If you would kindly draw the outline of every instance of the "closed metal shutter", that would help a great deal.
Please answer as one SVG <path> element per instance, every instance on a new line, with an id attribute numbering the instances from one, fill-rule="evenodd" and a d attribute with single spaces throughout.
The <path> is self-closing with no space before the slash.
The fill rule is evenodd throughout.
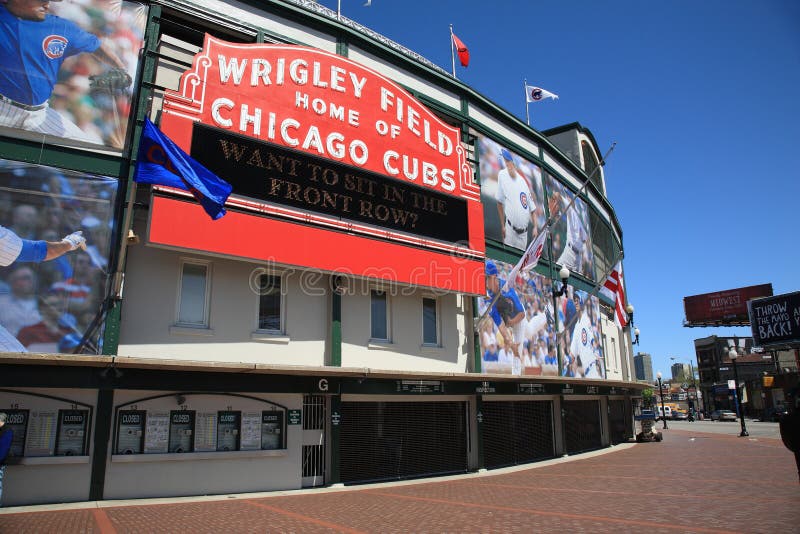
<path id="1" fill-rule="evenodd" d="M 585 401 L 566 401 L 562 403 L 564 414 L 565 436 L 565 443 L 566 453 L 571 454 L 601 448 L 601 432 L 602 428 L 600 418 L 600 402 L 596 400 L 587 400 Z"/>
<path id="2" fill-rule="evenodd" d="M 555 456 L 555 450 L 553 432 L 553 401 L 500 401 L 498 402 L 484 402 L 482 406 L 483 420 L 482 430 L 483 438 L 484 464 L 488 468 L 495 468 L 532 462 Z"/>
<path id="3" fill-rule="evenodd" d="M 467 406 L 465 402 L 343 402 L 341 406 L 340 435 L 340 476 L 343 483 L 363 483 L 375 481 L 403 479 L 442 474 L 466 472 L 468 467 L 466 418 Z"/>
<path id="4" fill-rule="evenodd" d="M 609 422 L 610 440 L 612 444 L 624 443 L 633 437 L 633 433 L 631 424 L 632 416 L 631 403 L 623 399 L 621 400 L 609 400 Z"/>

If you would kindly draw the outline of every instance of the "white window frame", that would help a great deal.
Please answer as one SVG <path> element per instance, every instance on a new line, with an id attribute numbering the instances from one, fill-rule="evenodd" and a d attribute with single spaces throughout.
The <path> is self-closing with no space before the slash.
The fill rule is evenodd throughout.
<path id="1" fill-rule="evenodd" d="M 285 273 L 269 269 L 259 268 L 254 271 L 252 280 L 256 283 L 251 288 L 255 292 L 254 317 L 254 322 L 253 339 L 271 338 L 284 336 L 286 332 L 286 278 Z M 261 276 L 271 276 L 280 279 L 279 312 L 280 314 L 278 330 L 270 329 L 260 328 L 259 324 L 261 296 L 259 292 L 259 286 L 258 282 Z"/>
<path id="2" fill-rule="evenodd" d="M 193 258 L 180 258 L 178 269 L 178 283 L 174 326 L 183 329 L 210 330 L 210 306 L 211 292 L 212 262 Z M 203 305 L 202 322 L 190 322 L 182 320 L 181 315 L 181 308 L 183 297 L 183 283 L 185 267 L 189 265 L 200 266 L 205 268 L 205 281 Z"/>
<path id="3" fill-rule="evenodd" d="M 387 288 L 379 286 L 371 286 L 369 292 L 369 307 L 370 315 L 369 328 L 370 326 L 369 339 L 370 343 L 385 344 L 392 344 L 392 331 L 391 326 L 392 322 L 391 305 L 391 295 Z M 385 295 L 386 311 L 386 338 L 377 338 L 373 337 L 373 316 L 372 312 L 373 298 L 373 294 L 376 292 L 381 292 Z"/>
<path id="4" fill-rule="evenodd" d="M 421 316 L 422 338 L 422 347 L 434 348 L 438 348 L 442 346 L 441 325 L 441 300 L 434 295 L 424 294 L 423 293 L 421 301 L 422 311 Z M 435 318 L 435 335 L 436 339 L 434 343 L 425 342 L 425 320 L 424 313 L 426 300 L 431 300 L 434 302 Z"/>

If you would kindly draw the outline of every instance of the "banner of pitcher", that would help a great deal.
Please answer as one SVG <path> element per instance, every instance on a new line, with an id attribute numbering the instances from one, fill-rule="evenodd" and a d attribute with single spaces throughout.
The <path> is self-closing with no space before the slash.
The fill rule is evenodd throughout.
<path id="1" fill-rule="evenodd" d="M 117 183 L 117 179 L 69 172 L 54 168 L 4 160 L 0 160 L 0 351 L 16 352 L 77 353 L 99 354 L 101 350 L 103 321 L 102 304 L 105 294 Z"/>
<path id="2" fill-rule="evenodd" d="M 102 148 L 120 152 L 125 145 L 135 80 L 147 17 L 147 8 L 144 4 L 118 0 L 102 0 L 32 1 L 10 0 L 0 2 L 0 134 L 8 136 L 88 148 Z"/>
<path id="3" fill-rule="evenodd" d="M 587 204 L 580 198 L 570 205 L 575 195 L 566 187 L 535 164 L 519 156 L 490 138 L 478 135 L 478 152 L 480 164 L 481 198 L 483 205 L 486 237 L 522 251 L 543 228 L 548 221 L 544 206 L 547 198 L 550 215 L 554 220 L 551 227 L 552 255 L 555 262 L 589 279 L 594 277 L 593 257 L 588 208 Z M 550 248 L 546 247 L 543 257 L 550 258 Z"/>
<path id="4" fill-rule="evenodd" d="M 514 280 L 507 280 L 513 265 L 491 259 L 486 261 L 487 295 L 479 300 L 478 313 L 483 318 L 479 323 L 481 372 L 536 376 L 559 376 L 583 378 L 605 378 L 606 371 L 599 316 L 599 299 L 569 285 L 566 295 L 558 298 L 553 308 L 553 284 L 548 278 L 533 271 L 519 273 Z M 499 290 L 501 294 L 490 309 L 486 310 Z"/>

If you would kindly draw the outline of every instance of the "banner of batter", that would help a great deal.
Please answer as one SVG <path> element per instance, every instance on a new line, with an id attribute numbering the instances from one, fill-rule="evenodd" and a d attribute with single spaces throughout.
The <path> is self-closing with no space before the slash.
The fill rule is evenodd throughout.
<path id="1" fill-rule="evenodd" d="M 105 295 L 111 240 L 113 235 L 113 214 L 118 182 L 116 178 L 89 175 L 42 166 L 0 159 L 0 352 L 26 352 L 99 354 L 101 350 L 103 325 L 102 305 Z"/>
<path id="2" fill-rule="evenodd" d="M 599 317 L 599 300 L 582 290 L 577 290 L 568 285 L 567 295 L 558 298 L 557 302 L 558 310 L 558 341 L 562 359 L 561 375 L 567 377 L 603 379 L 606 375 L 605 358 L 602 343 L 601 329 Z"/>
<path id="3" fill-rule="evenodd" d="M 135 77 L 146 23 L 147 8 L 143 4 L 118 0 L 0 0 L 0 134 L 39 140 L 45 135 L 45 142 L 90 147 L 98 145 L 121 150 L 125 143 Z"/>
<path id="4" fill-rule="evenodd" d="M 513 265 L 490 259 L 486 261 L 487 296 L 478 300 L 478 309 L 481 316 L 486 312 L 485 318 L 479 323 L 482 372 L 521 375 L 559 376 L 556 348 L 556 338 L 553 308 L 552 285 L 547 278 L 532 271 L 519 273 L 514 280 L 507 280 Z M 489 310 L 487 308 L 499 290 L 501 294 Z"/>
<path id="5" fill-rule="evenodd" d="M 574 194 L 558 181 L 548 174 L 546 180 L 550 217 L 559 216 L 554 221 L 551 230 L 551 236 L 553 247 L 553 258 L 558 265 L 565 266 L 573 272 L 578 273 L 589 279 L 594 279 L 594 262 L 589 219 L 587 204 L 579 198 L 569 207 Z"/>
<path id="6" fill-rule="evenodd" d="M 484 207 L 485 236 L 520 250 L 525 250 L 530 242 L 542 229 L 545 223 L 544 192 L 540 167 L 520 157 L 493 140 L 479 135 L 478 140 L 478 154 L 480 165 L 481 199 Z"/>

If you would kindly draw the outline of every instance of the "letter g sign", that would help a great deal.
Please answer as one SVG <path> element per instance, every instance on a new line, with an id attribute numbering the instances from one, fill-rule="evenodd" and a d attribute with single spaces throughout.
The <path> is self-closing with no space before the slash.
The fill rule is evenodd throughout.
<path id="1" fill-rule="evenodd" d="M 318 383 L 318 387 L 319 391 L 328 391 L 329 387 L 328 382 L 328 380 L 324 378 L 321 378 Z"/>

